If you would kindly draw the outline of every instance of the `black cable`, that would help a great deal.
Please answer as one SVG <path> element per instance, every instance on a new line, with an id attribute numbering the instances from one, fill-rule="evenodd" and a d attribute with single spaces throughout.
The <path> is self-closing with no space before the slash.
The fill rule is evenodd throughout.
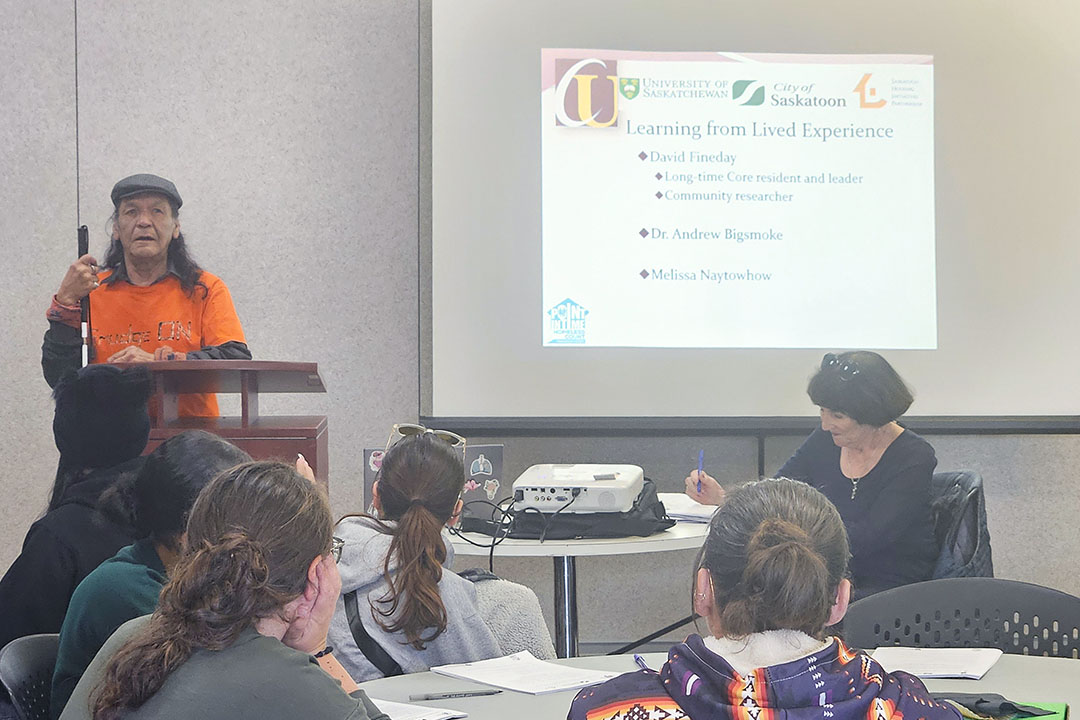
<path id="1" fill-rule="evenodd" d="M 580 494 L 580 488 L 574 488 L 573 495 L 569 501 L 557 510 L 546 520 L 538 542 L 542 543 L 545 541 L 547 532 L 548 532 L 557 515 L 574 503 Z"/>
<path id="2" fill-rule="evenodd" d="M 695 614 L 691 615 L 667 626 L 638 640 L 632 642 L 608 653 L 608 655 L 619 655 L 627 653 L 667 633 L 692 622 L 699 616 Z"/>
<path id="3" fill-rule="evenodd" d="M 509 497 L 496 504 L 486 500 L 474 500 L 464 504 L 462 511 L 463 515 L 465 509 L 473 505 L 484 505 L 492 507 L 491 518 L 488 522 L 496 526 L 491 536 L 491 542 L 479 543 L 465 536 L 463 530 L 458 527 L 450 528 L 451 534 L 473 546 L 489 549 L 489 572 L 494 573 L 493 561 L 494 557 L 494 548 L 508 537 L 513 517 L 513 511 L 502 507 L 501 503 L 513 498 Z M 501 516 L 496 521 L 496 512 Z"/>

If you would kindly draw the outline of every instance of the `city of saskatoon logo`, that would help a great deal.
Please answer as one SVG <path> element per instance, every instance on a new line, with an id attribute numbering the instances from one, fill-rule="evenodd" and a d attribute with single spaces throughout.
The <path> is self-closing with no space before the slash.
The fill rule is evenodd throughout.
<path id="1" fill-rule="evenodd" d="M 619 89 L 622 95 L 628 100 L 634 99 L 638 94 L 640 90 L 640 82 L 638 78 L 619 78 Z"/>
<path id="2" fill-rule="evenodd" d="M 733 83 L 732 88 L 732 98 L 737 104 L 745 106 L 759 106 L 764 103 L 765 91 L 764 83 L 753 80 L 738 80 Z"/>

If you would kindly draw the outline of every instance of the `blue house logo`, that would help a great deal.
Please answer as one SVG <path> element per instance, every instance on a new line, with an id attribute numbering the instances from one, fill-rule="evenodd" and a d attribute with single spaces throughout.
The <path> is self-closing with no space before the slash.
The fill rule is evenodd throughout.
<path id="1" fill-rule="evenodd" d="M 554 337 L 550 342 L 554 344 L 583 344 L 585 340 L 586 318 L 589 312 L 582 306 L 567 298 L 547 311 L 550 319 L 550 327 Z"/>

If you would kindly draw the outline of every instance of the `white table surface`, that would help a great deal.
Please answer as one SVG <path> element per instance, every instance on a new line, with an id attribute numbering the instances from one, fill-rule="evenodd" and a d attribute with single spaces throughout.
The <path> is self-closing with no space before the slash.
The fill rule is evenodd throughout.
<path id="1" fill-rule="evenodd" d="M 995 692 L 1013 700 L 1037 702 L 1068 702 L 1072 708 L 1080 708 L 1080 660 L 1009 655 L 1004 655 L 982 680 L 926 680 L 926 685 L 932 692 Z M 535 696 L 505 690 L 497 695 L 472 698 L 460 698 L 423 702 L 417 704 L 460 710 L 469 713 L 470 720 L 504 720 L 509 717 L 519 720 L 556 720 L 566 717 L 570 704 L 577 691 L 571 691 Z M 458 691 L 483 688 L 487 686 L 425 672 L 367 682 L 360 685 L 370 697 L 408 703 L 410 694 Z M 636 669 L 632 655 L 571 658 L 555 662 L 581 667 L 629 672 Z M 666 659 L 666 653 L 648 653 L 643 656 L 651 667 L 658 668 Z"/>
<path id="2" fill-rule="evenodd" d="M 505 557 L 573 557 L 636 554 L 701 548 L 707 533 L 708 525 L 703 523 L 680 522 L 667 530 L 645 537 L 590 539 L 546 540 L 542 543 L 533 539 L 504 539 L 495 548 L 495 555 Z M 486 547 L 479 547 L 452 535 L 455 554 L 469 556 L 489 554 L 492 537 L 476 533 L 462 533 L 466 537 Z"/>

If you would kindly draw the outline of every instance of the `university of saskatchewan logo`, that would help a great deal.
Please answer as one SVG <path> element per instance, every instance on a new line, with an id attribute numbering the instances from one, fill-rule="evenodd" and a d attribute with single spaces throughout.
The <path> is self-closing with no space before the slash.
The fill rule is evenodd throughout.
<path id="1" fill-rule="evenodd" d="M 638 94 L 640 90 L 640 80 L 637 78 L 619 78 L 619 89 L 622 95 L 628 100 L 634 99 Z"/>
<path id="2" fill-rule="evenodd" d="M 554 337 L 550 342 L 554 344 L 583 344 L 585 340 L 585 329 L 588 312 L 584 307 L 567 298 L 547 311 L 550 319 L 550 328 Z"/>
<path id="3" fill-rule="evenodd" d="M 738 105 L 747 106 L 759 106 L 764 103 L 765 91 L 764 83 L 760 81 L 750 80 L 738 80 L 733 83 L 732 88 L 732 98 Z"/>

